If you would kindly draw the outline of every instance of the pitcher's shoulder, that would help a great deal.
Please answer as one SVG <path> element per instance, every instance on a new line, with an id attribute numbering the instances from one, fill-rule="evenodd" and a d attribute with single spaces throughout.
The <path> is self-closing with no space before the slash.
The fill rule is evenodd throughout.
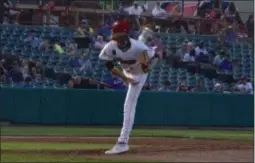
<path id="1" fill-rule="evenodd" d="M 110 41 L 106 44 L 104 48 L 105 50 L 112 49 L 117 47 L 117 45 L 115 41 L 112 40 Z"/>

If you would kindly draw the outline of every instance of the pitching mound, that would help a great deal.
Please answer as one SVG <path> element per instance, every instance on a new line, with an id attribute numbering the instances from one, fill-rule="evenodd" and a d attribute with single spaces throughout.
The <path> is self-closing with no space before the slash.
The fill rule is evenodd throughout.
<path id="1" fill-rule="evenodd" d="M 182 162 L 180 161 L 191 162 L 203 162 L 207 161 L 212 162 L 253 162 L 253 141 L 237 141 L 215 140 L 190 139 L 150 138 L 132 138 L 130 142 L 131 145 L 135 145 L 136 147 L 131 148 L 130 152 L 124 154 L 111 156 L 106 156 L 104 153 L 105 149 L 81 150 L 40 150 L 36 151 L 26 150 L 27 151 L 21 150 L 3 150 L 1 154 L 8 153 L 14 153 L 19 154 L 25 153 L 36 154 L 41 153 L 59 155 L 63 155 L 82 156 L 91 158 L 107 160 L 120 159 L 122 160 L 153 161 Z M 114 144 L 117 138 L 99 138 L 77 137 L 3 137 L 1 142 L 15 142 L 54 143 L 75 143 L 98 144 Z"/>

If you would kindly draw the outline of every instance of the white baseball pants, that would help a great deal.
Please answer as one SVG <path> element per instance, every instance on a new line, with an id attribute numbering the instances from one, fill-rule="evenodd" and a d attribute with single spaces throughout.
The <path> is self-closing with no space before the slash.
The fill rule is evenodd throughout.
<path id="1" fill-rule="evenodd" d="M 131 84 L 128 85 L 128 89 L 125 100 L 124 107 L 124 112 L 123 125 L 121 131 L 121 133 L 118 139 L 118 142 L 126 143 L 128 144 L 129 139 L 133 126 L 135 118 L 135 116 L 137 101 L 144 85 L 148 76 L 148 74 L 143 73 L 138 75 L 134 75 L 126 73 L 125 74 L 126 76 L 134 79 L 138 81 L 139 81 L 139 83 L 135 85 Z"/>

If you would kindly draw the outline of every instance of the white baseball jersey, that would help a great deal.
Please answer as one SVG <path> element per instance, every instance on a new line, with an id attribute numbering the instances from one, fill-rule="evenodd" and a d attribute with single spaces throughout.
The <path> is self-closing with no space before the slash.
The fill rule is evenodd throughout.
<path id="1" fill-rule="evenodd" d="M 124 71 L 129 73 L 136 74 L 142 73 L 141 66 L 138 60 L 140 56 L 145 51 L 147 54 L 149 59 L 150 59 L 155 55 L 155 51 L 154 49 L 147 46 L 142 42 L 137 40 L 131 39 L 130 38 L 131 43 L 131 47 L 126 51 L 124 52 L 119 49 L 117 45 L 117 42 L 113 40 L 106 44 L 104 48 L 102 50 L 99 56 L 99 58 L 103 60 L 114 61 L 118 61 Z"/>

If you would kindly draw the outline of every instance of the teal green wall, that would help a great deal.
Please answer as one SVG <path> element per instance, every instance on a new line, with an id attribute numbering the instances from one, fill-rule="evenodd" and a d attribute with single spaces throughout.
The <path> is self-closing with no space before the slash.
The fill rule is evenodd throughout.
<path id="1" fill-rule="evenodd" d="M 117 91 L 78 90 L 57 89 L 24 89 L 2 88 L 0 95 L 1 102 L 0 105 L 0 120 L 11 121 L 17 123 L 57 124 L 76 124 L 99 125 L 120 125 L 122 121 L 123 102 L 125 97 L 125 92 Z M 136 125 L 182 126 L 217 126 L 246 127 L 253 125 L 253 96 L 248 95 L 193 93 L 173 93 L 151 92 L 143 92 L 140 97 L 137 108 L 136 121 Z"/>

